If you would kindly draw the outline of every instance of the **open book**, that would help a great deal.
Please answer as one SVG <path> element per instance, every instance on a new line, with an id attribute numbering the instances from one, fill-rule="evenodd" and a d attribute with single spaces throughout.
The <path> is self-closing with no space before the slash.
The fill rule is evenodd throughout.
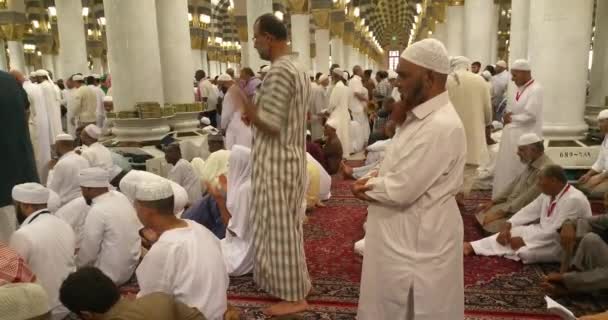
<path id="1" fill-rule="evenodd" d="M 576 318 L 574 314 L 569 310 L 548 296 L 545 296 L 545 300 L 547 304 L 547 308 L 549 312 L 558 316 L 562 319 L 565 320 L 576 320 Z"/>

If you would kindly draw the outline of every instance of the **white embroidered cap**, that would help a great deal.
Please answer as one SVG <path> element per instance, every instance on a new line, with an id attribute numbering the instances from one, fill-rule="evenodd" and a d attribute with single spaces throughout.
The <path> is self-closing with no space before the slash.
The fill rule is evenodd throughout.
<path id="1" fill-rule="evenodd" d="M 62 134 L 58 134 L 55 139 L 57 141 L 74 141 L 74 137 L 70 135 L 65 133 L 60 133 Z"/>
<path id="2" fill-rule="evenodd" d="M 406 48 L 401 55 L 402 58 L 414 64 L 441 74 L 448 74 L 450 71 L 450 64 L 446 48 L 439 40 L 428 38 L 414 43 Z"/>
<path id="3" fill-rule="evenodd" d="M 521 135 L 518 142 L 518 146 L 524 146 L 532 144 L 543 141 L 544 140 L 537 135 L 538 134 L 532 133 L 528 133 Z"/>
<path id="4" fill-rule="evenodd" d="M 98 188 L 103 188 L 109 186 L 109 179 L 110 179 L 108 171 L 102 168 L 98 167 L 90 167 L 92 168 L 81 169 L 79 175 L 79 183 L 81 187 Z"/>
<path id="5" fill-rule="evenodd" d="M 168 198 L 174 195 L 172 186 L 167 180 L 163 179 L 159 179 L 159 180 L 147 182 L 147 183 L 137 185 L 135 193 L 135 199 L 141 201 L 154 201 Z"/>
<path id="6" fill-rule="evenodd" d="M 598 115 L 597 120 L 603 120 L 608 119 L 608 109 L 604 109 L 606 110 L 602 110 Z"/>
<path id="7" fill-rule="evenodd" d="M 527 71 L 531 71 L 531 68 L 529 62 L 525 59 L 519 59 L 515 61 L 511 67 L 511 70 Z"/>
<path id="8" fill-rule="evenodd" d="M 13 200 L 23 203 L 30 204 L 45 204 L 48 202 L 50 194 L 49 190 L 45 187 L 38 183 L 28 182 L 30 183 L 26 183 L 15 185 L 12 190 L 12 196 Z"/>
<path id="9" fill-rule="evenodd" d="M 88 124 L 84 129 L 85 132 L 93 139 L 99 139 L 102 133 L 100 128 L 94 124 Z"/>

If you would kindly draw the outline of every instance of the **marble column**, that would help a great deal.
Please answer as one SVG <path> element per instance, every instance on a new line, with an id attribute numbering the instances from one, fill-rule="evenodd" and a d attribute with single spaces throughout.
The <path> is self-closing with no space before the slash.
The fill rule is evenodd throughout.
<path id="1" fill-rule="evenodd" d="M 351 44 L 345 43 L 344 42 L 342 56 L 342 60 L 343 64 L 340 64 L 340 65 L 342 69 L 351 73 L 352 65 L 351 59 L 352 55 L 352 51 L 353 49 Z"/>
<path id="2" fill-rule="evenodd" d="M 449 55 L 454 56 L 462 55 L 465 53 L 464 46 L 464 7 L 460 1 L 451 2 L 447 9 L 446 13 L 447 35 L 447 48 Z"/>
<path id="3" fill-rule="evenodd" d="M 55 68 L 55 77 L 60 78 L 61 78 L 59 75 L 63 74 L 63 68 L 61 63 L 61 59 L 60 59 L 58 54 L 52 54 L 53 64 Z M 63 79 L 67 79 L 67 76 L 66 78 Z"/>
<path id="4" fill-rule="evenodd" d="M 59 51 L 59 55 L 62 66 L 62 74 L 58 74 L 58 78 L 66 78 L 75 73 L 88 73 L 87 53 L 86 40 L 84 30 L 84 25 L 82 13 L 82 6 L 81 1 L 65 0 L 56 0 L 55 3 L 57 10 L 57 23 L 59 34 L 59 40 L 60 44 Z"/>
<path id="5" fill-rule="evenodd" d="M 492 11 L 493 10 L 491 25 L 490 38 L 490 59 L 486 63 L 486 65 L 492 64 L 497 61 L 498 51 L 498 26 L 500 14 L 500 6 L 494 3 Z"/>
<path id="6" fill-rule="evenodd" d="M 530 2 L 529 56 L 533 77 L 544 87 L 543 98 L 543 130 L 546 137 L 561 138 L 582 138 L 588 128 L 583 119 L 584 115 L 589 47 L 589 43 L 591 36 L 593 4 L 593 0 L 536 0 Z M 559 66 L 559 74 L 564 76 L 556 76 L 556 66 Z"/>
<path id="7" fill-rule="evenodd" d="M 201 66 L 202 70 L 207 71 L 205 72 L 209 71 L 208 54 L 207 50 L 201 50 Z"/>
<path id="8" fill-rule="evenodd" d="M 337 36 L 332 38 L 331 43 L 331 50 L 332 64 L 339 64 L 342 68 L 346 67 L 344 65 L 344 61 L 343 56 L 344 48 L 342 38 L 341 38 Z"/>
<path id="9" fill-rule="evenodd" d="M 447 45 L 447 34 L 448 32 L 446 23 L 442 23 L 438 22 L 435 26 L 435 31 L 432 36 L 434 38 L 440 41 L 446 45 Z"/>
<path id="10" fill-rule="evenodd" d="M 299 60 L 303 67 L 305 71 L 311 71 L 312 69 L 310 63 L 310 33 L 305 31 L 309 30 L 310 26 L 310 15 L 303 13 L 297 13 L 291 15 L 291 39 L 292 51 L 297 52 L 298 54 Z"/>
<path id="11" fill-rule="evenodd" d="M 202 59 L 202 53 L 200 49 L 191 49 L 192 59 L 193 66 L 193 70 L 205 69 L 207 68 L 203 68 Z"/>
<path id="12" fill-rule="evenodd" d="M 247 30 L 251 36 L 248 38 L 253 38 L 254 23 L 258 17 L 264 14 L 273 12 L 272 0 L 246 0 L 247 4 L 246 8 L 247 22 Z M 258 53 L 254 46 L 253 41 L 247 41 L 248 48 L 247 52 L 249 57 L 247 62 L 249 67 L 253 70 L 259 70 L 260 66 L 266 64 L 270 64 L 269 61 L 264 61 L 260 58 Z"/>
<path id="13" fill-rule="evenodd" d="M 510 49 L 509 56 L 509 61 L 512 62 L 518 59 L 523 59 L 528 57 L 528 32 L 530 21 L 530 0 L 512 0 L 511 5 L 511 13 L 510 36 L 509 45 Z"/>
<path id="14" fill-rule="evenodd" d="M 23 47 L 23 42 L 20 40 L 10 40 L 6 42 L 9 51 L 10 69 L 13 70 L 13 69 L 18 70 L 24 72 L 26 71 L 26 67 L 25 58 Z"/>
<path id="15" fill-rule="evenodd" d="M 42 63 L 42 68 L 47 70 L 51 71 L 56 78 L 56 79 L 60 79 L 59 78 L 56 72 L 54 64 L 53 57 L 51 54 L 45 54 L 43 53 L 41 57 Z"/>
<path id="16" fill-rule="evenodd" d="M 6 71 L 10 71 L 8 69 L 8 63 L 6 53 L 6 47 L 5 49 L 6 44 L 4 40 L 0 38 L 0 70 Z"/>
<path id="17" fill-rule="evenodd" d="M 484 65 L 491 64 L 490 53 L 491 37 L 494 5 L 493 1 L 483 0 L 466 0 L 464 6 L 464 43 L 465 55 L 472 61 L 480 61 Z"/>
<path id="18" fill-rule="evenodd" d="M 591 70 L 590 89 L 590 93 L 589 104 L 596 106 L 608 106 L 608 1 L 597 1 L 596 11 L 595 30 L 593 50 L 593 61 Z"/>
<path id="19" fill-rule="evenodd" d="M 100 57 L 93 57 L 92 60 L 92 73 L 98 74 L 101 75 L 103 74 L 103 65 L 102 58 Z"/>

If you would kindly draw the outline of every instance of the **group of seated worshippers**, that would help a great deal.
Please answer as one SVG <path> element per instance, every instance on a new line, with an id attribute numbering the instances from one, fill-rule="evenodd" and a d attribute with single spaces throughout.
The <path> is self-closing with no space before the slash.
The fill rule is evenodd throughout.
<path id="1" fill-rule="evenodd" d="M 605 138 L 600 146 L 599 154 L 596 162 L 592 165 L 591 169 L 578 180 L 578 188 L 591 198 L 602 199 L 605 193 L 608 192 L 608 139 Z M 597 119 L 600 131 L 605 137 L 608 133 L 608 110 L 602 110 L 598 115 Z"/>

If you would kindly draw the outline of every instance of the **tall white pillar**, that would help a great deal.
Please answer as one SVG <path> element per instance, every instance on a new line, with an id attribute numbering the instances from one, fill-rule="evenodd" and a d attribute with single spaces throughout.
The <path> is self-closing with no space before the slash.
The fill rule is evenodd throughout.
<path id="1" fill-rule="evenodd" d="M 246 8 L 247 20 L 247 30 L 249 33 L 249 38 L 253 38 L 254 30 L 254 23 L 258 17 L 264 14 L 273 12 L 272 0 L 246 0 L 247 4 Z M 260 58 L 258 53 L 254 46 L 253 41 L 247 41 L 248 49 L 248 66 L 253 70 L 259 70 L 260 66 L 266 64 L 271 64 L 267 61 L 264 61 Z"/>
<path id="2" fill-rule="evenodd" d="M 102 58 L 100 57 L 93 57 L 92 60 L 92 73 L 98 74 L 101 75 L 103 74 L 103 65 Z"/>
<path id="3" fill-rule="evenodd" d="M 312 69 L 310 62 L 310 32 L 304 32 L 309 30 L 310 26 L 310 14 L 305 14 L 300 13 L 296 14 L 291 14 L 291 39 L 292 51 L 297 52 L 299 60 L 302 65 L 306 71 L 311 71 Z"/>
<path id="4" fill-rule="evenodd" d="M 435 31 L 432 36 L 434 38 L 440 41 L 446 45 L 447 47 L 447 40 L 448 36 L 447 34 L 448 32 L 446 23 L 441 23 L 437 22 L 435 26 Z"/>
<path id="5" fill-rule="evenodd" d="M 331 39 L 331 50 L 332 64 L 339 64 L 341 68 L 345 68 L 343 56 L 344 48 L 342 38 L 338 37 L 335 37 Z"/>
<path id="6" fill-rule="evenodd" d="M 82 13 L 82 5 L 81 1 L 65 0 L 57 0 L 55 3 L 57 11 L 57 22 L 60 46 L 59 49 L 59 55 L 62 65 L 62 74 L 58 75 L 58 78 L 65 78 L 72 74 L 79 73 L 87 73 L 88 71 L 86 42 L 84 30 L 84 25 Z"/>
<path id="7" fill-rule="evenodd" d="M 353 49 L 351 44 L 343 44 L 342 60 L 343 64 L 340 65 L 342 69 L 349 72 L 350 73 L 352 73 L 352 61 L 351 63 L 352 57 L 352 51 Z"/>
<path id="8" fill-rule="evenodd" d="M 18 70 L 24 72 L 26 71 L 26 67 L 25 58 L 23 47 L 23 42 L 19 40 L 17 41 L 12 41 L 7 41 L 7 46 L 9 51 L 10 69 L 13 70 L 13 69 Z"/>
<path id="9" fill-rule="evenodd" d="M 193 66 L 192 59 L 184 58 L 191 56 L 190 28 L 188 22 L 188 4 L 187 0 L 174 0 L 170 1 L 162 0 L 156 0 L 156 10 L 157 14 L 156 18 L 158 29 L 158 41 L 162 71 L 162 77 L 164 96 L 164 102 L 175 104 L 193 103 L 194 99 L 192 91 L 192 82 Z"/>
<path id="10" fill-rule="evenodd" d="M 2 39 L 0 39 L 0 70 L 9 71 L 8 68 L 8 63 L 6 53 L 5 45 L 6 45 L 4 40 Z"/>
<path id="11" fill-rule="evenodd" d="M 193 66 L 193 70 L 196 70 L 203 69 L 202 58 L 202 54 L 200 49 L 191 49 L 192 59 Z"/>
<path id="12" fill-rule="evenodd" d="M 457 56 L 465 54 L 464 47 L 464 5 L 451 5 L 447 7 L 446 17 L 447 31 L 447 48 L 449 55 L 453 56 Z"/>
<path id="13" fill-rule="evenodd" d="M 209 65 L 208 61 L 207 50 L 201 50 L 201 68 L 206 72 L 210 71 L 209 70 Z"/>
<path id="14" fill-rule="evenodd" d="M 606 106 L 608 103 L 608 1 L 597 1 L 596 11 L 595 30 L 593 53 L 593 61 L 591 70 L 590 91 L 590 97 L 589 101 L 591 105 L 600 106 Z"/>
<path id="15" fill-rule="evenodd" d="M 491 24 L 490 41 L 490 60 L 486 61 L 486 65 L 492 64 L 497 61 L 498 51 L 498 26 L 500 14 L 500 6 L 494 3 L 493 7 L 493 11 Z"/>
<path id="16" fill-rule="evenodd" d="M 59 79 L 54 66 L 53 56 L 50 54 L 42 54 L 41 58 L 42 62 L 42 66 L 44 70 L 45 69 L 51 71 L 56 79 Z"/>
<path id="17" fill-rule="evenodd" d="M 511 63 L 518 59 L 524 59 L 528 57 L 528 33 L 530 22 L 530 0 L 512 0 L 510 33 L 509 48 L 510 48 L 509 55 L 509 59 Z"/>
<path id="18" fill-rule="evenodd" d="M 220 72 L 219 61 L 213 60 L 209 60 L 209 69 L 207 73 L 207 76 L 211 78 L 215 76 L 220 74 Z"/>
<path id="19" fill-rule="evenodd" d="M 63 74 L 63 67 L 61 63 L 61 60 L 57 54 L 52 54 L 53 64 L 55 68 L 55 77 L 59 79 L 60 78 L 62 78 L 60 75 Z M 70 75 L 66 76 L 68 77 L 62 77 L 64 78 L 62 79 L 67 79 Z"/>
<path id="20" fill-rule="evenodd" d="M 241 42 L 241 61 L 240 65 L 244 67 L 249 66 L 249 47 L 248 42 Z"/>
<path id="21" fill-rule="evenodd" d="M 549 137 L 564 138 L 582 138 L 587 127 L 583 119 L 585 106 L 586 85 L 589 49 L 592 27 L 593 0 L 536 0 L 531 2 L 530 12 L 529 55 L 533 76 L 544 88 L 543 100 L 544 134 Z M 559 74 L 566 76 L 556 76 L 556 66 L 559 66 Z"/>
<path id="22" fill-rule="evenodd" d="M 466 0 L 464 6 L 464 40 L 465 56 L 474 61 L 480 61 L 483 66 L 491 63 L 490 55 L 491 49 L 490 50 L 493 15 L 494 2 L 486 0 Z"/>

